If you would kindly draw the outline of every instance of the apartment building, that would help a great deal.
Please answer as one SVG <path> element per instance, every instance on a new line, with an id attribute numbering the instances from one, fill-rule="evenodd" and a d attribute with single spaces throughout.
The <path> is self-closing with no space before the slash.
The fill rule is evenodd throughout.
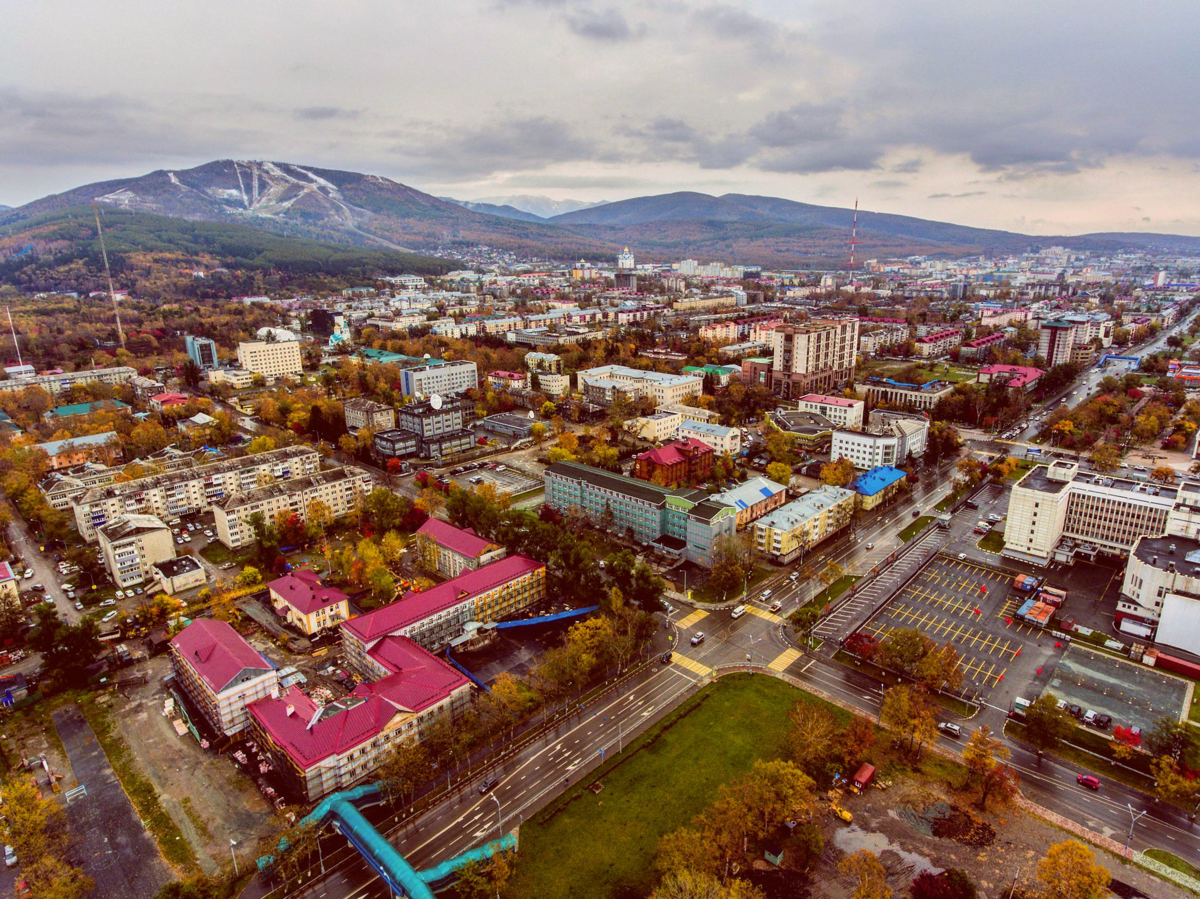
<path id="1" fill-rule="evenodd" d="M 723 535 L 735 533 L 737 516 L 734 507 L 711 499 L 701 490 L 669 488 L 573 462 L 557 462 L 548 467 L 545 477 L 545 503 L 563 514 L 581 514 L 595 526 L 704 566 L 710 565 L 712 544 Z"/>
<path id="2" fill-rule="evenodd" d="M 1004 384 L 1008 390 L 1024 393 L 1032 391 L 1044 372 L 1033 367 L 995 364 L 982 367 L 977 374 L 977 383 L 986 384 L 996 381 Z"/>
<path id="3" fill-rule="evenodd" d="M 299 569 L 267 583 L 269 599 L 276 613 L 288 623 L 310 637 L 338 626 L 349 618 L 349 597 L 340 590 L 322 583 L 317 573 L 307 569 Z"/>
<path id="4" fill-rule="evenodd" d="M 217 346 L 214 341 L 208 338 L 189 335 L 185 335 L 184 339 L 186 356 L 202 371 L 211 371 L 217 369 L 219 365 Z"/>
<path id="5" fill-rule="evenodd" d="M 524 363 L 528 371 L 533 372 L 562 373 L 562 360 L 558 355 L 549 353 L 529 352 L 524 357 Z"/>
<path id="6" fill-rule="evenodd" d="M 1074 323 L 1062 319 L 1043 321 L 1039 329 L 1038 354 L 1045 360 L 1048 367 L 1070 363 L 1072 351 L 1076 343 L 1081 342 L 1079 331 Z"/>
<path id="7" fill-rule="evenodd" d="M 227 623 L 216 619 L 199 618 L 195 620 L 176 635 L 169 643 L 175 685 L 180 688 L 218 736 L 234 736 L 243 731 L 248 725 L 247 705 L 277 692 L 279 680 L 276 667 L 256 650 Z"/>
<path id="8" fill-rule="evenodd" d="M 703 392 L 703 378 L 690 375 L 674 375 L 636 369 L 618 365 L 608 365 L 577 372 L 577 382 L 588 397 L 597 397 L 592 401 L 607 405 L 612 403 L 622 393 L 633 398 L 649 397 L 654 400 L 656 408 L 681 403 L 689 397 L 698 396 Z"/>
<path id="9" fill-rule="evenodd" d="M 871 377 L 866 382 L 856 385 L 856 391 L 865 395 L 866 402 L 873 407 L 885 405 L 896 409 L 926 411 L 932 410 L 941 399 L 949 397 L 953 391 L 954 385 L 944 381 L 931 381 L 923 385 L 904 384 L 890 379 Z"/>
<path id="10" fill-rule="evenodd" d="M 254 373 L 241 368 L 220 368 L 208 372 L 208 380 L 211 385 L 227 385 L 234 390 L 244 390 L 253 386 Z"/>
<path id="11" fill-rule="evenodd" d="M 755 538 L 758 551 L 780 563 L 789 563 L 821 542 L 849 525 L 855 508 L 856 495 L 852 490 L 824 484 L 761 518 L 755 522 Z"/>
<path id="12" fill-rule="evenodd" d="M 698 333 L 699 339 L 710 343 L 725 344 L 736 342 L 740 335 L 737 323 L 732 321 L 726 321 L 701 326 Z"/>
<path id="13" fill-rule="evenodd" d="M 295 796 L 310 804 L 331 793 L 349 788 L 370 776 L 401 742 L 420 741 L 433 721 L 454 720 L 468 708 L 472 683 L 462 674 L 406 637 L 390 635 L 373 643 L 369 656 L 373 681 L 360 684 L 346 696 L 320 706 L 295 685 L 284 694 L 259 699 L 248 706 L 248 718 L 255 740 L 267 753 Z"/>
<path id="14" fill-rule="evenodd" d="M 992 350 L 1001 348 L 1007 343 L 1008 337 L 1002 331 L 961 343 L 959 358 L 965 361 L 986 359 Z"/>
<path id="15" fill-rule="evenodd" d="M 884 349 L 903 344 L 909 339 L 910 332 L 907 325 L 892 325 L 861 333 L 859 337 L 859 352 L 874 355 Z"/>
<path id="16" fill-rule="evenodd" d="M 303 367 L 299 341 L 295 340 L 281 340 L 279 341 L 255 341 L 239 343 L 237 355 L 239 368 L 269 378 L 300 377 L 303 373 Z"/>
<path id="17" fill-rule="evenodd" d="M 97 536 L 105 565 L 116 587 L 120 589 L 137 585 L 152 579 L 152 566 L 175 557 L 175 543 L 170 528 L 154 515 L 128 514 L 97 529 Z"/>
<path id="18" fill-rule="evenodd" d="M 416 531 L 416 552 L 418 560 L 430 571 L 434 571 L 445 578 L 456 578 L 467 570 L 475 570 L 507 556 L 506 548 L 481 537 L 470 529 L 461 529 L 440 519 L 430 518 Z"/>
<path id="19" fill-rule="evenodd" d="M 855 319 L 834 321 L 814 321 L 803 324 L 780 326 L 774 330 L 773 357 L 771 376 L 771 390 L 785 398 L 796 397 L 819 391 L 829 392 L 846 386 L 852 383 L 858 343 L 858 323 Z"/>
<path id="20" fill-rule="evenodd" d="M 478 376 L 476 363 L 464 360 L 448 361 L 428 359 L 401 370 L 401 392 L 404 396 L 415 397 L 449 396 L 459 394 L 478 387 Z"/>
<path id="21" fill-rule="evenodd" d="M 683 419 L 681 413 L 659 411 L 650 415 L 637 418 L 626 423 L 626 428 L 637 438 L 653 443 L 663 443 L 675 439 Z"/>
<path id="22" fill-rule="evenodd" d="M 754 477 L 740 484 L 712 495 L 712 500 L 736 508 L 736 527 L 738 531 L 744 530 L 751 523 L 785 504 L 787 500 L 787 486 L 762 477 Z"/>
<path id="23" fill-rule="evenodd" d="M 6 380 L 0 380 L 0 392 L 18 392 L 30 387 L 38 387 L 55 397 L 77 385 L 90 384 L 121 385 L 137 375 L 136 369 L 125 366 L 102 369 L 96 369 L 72 372 L 60 372 L 21 378 L 10 378 Z"/>
<path id="24" fill-rule="evenodd" d="M 49 466 L 52 471 L 70 468 L 97 460 L 110 464 L 121 461 L 124 454 L 117 432 L 109 431 L 101 433 L 52 441 L 34 445 L 33 449 L 42 450 L 48 456 Z"/>
<path id="25" fill-rule="evenodd" d="M 680 439 L 687 441 L 698 441 L 708 445 L 719 455 L 729 454 L 736 457 L 741 450 L 741 433 L 739 429 L 708 422 L 701 422 L 684 419 L 679 423 L 678 434 Z"/>
<path id="26" fill-rule="evenodd" d="M 905 471 L 889 466 L 879 466 L 863 472 L 849 486 L 857 495 L 858 508 L 862 511 L 870 511 L 883 504 L 899 493 L 906 476 Z"/>
<path id="27" fill-rule="evenodd" d="M 525 556 L 514 554 L 476 569 L 466 570 L 457 577 L 420 592 L 410 591 L 399 601 L 351 619 L 341 625 L 343 647 L 347 664 L 364 679 L 383 677 L 387 673 L 370 654 L 373 646 L 388 636 L 405 636 L 431 652 L 438 652 L 462 635 L 468 622 L 491 623 L 546 599 L 545 564 Z"/>
<path id="28" fill-rule="evenodd" d="M 914 343 L 916 355 L 922 358 L 934 358 L 946 355 L 962 343 L 962 331 L 958 329 L 942 329 L 927 334 L 916 339 Z"/>
<path id="29" fill-rule="evenodd" d="M 320 457 L 316 450 L 305 446 L 292 446 L 254 455 L 224 460 L 188 469 L 90 488 L 72 502 L 77 531 L 90 543 L 96 540 L 96 529 L 121 516 L 131 514 L 151 514 L 165 520 L 206 511 L 229 497 L 245 493 L 265 482 L 284 480 L 319 471 Z"/>
<path id="30" fill-rule="evenodd" d="M 39 489 L 51 507 L 60 511 L 69 510 L 73 500 L 84 494 L 88 489 L 113 483 L 121 473 L 120 467 L 110 467 L 95 463 L 87 463 L 74 469 L 50 474 L 40 482 Z"/>
<path id="31" fill-rule="evenodd" d="M 396 412 L 392 406 L 381 403 L 365 398 L 354 398 L 344 401 L 343 405 L 345 422 L 349 432 L 353 434 L 364 428 L 373 432 L 391 429 L 396 426 Z"/>
<path id="32" fill-rule="evenodd" d="M 797 398 L 797 411 L 819 414 L 840 428 L 850 430 L 859 430 L 863 428 L 865 404 L 862 399 L 808 394 Z"/>
<path id="33" fill-rule="evenodd" d="M 1190 503 L 1179 498 L 1195 495 L 1196 485 L 1179 487 L 1144 482 L 1126 478 L 1080 472 L 1078 463 L 1058 460 L 1047 466 L 1038 466 L 1027 473 L 1011 490 L 1003 556 L 1042 566 L 1054 561 L 1070 564 L 1077 557 L 1093 559 L 1101 552 L 1120 557 L 1127 556 L 1142 535 L 1163 535 L 1171 527 L 1183 530 L 1196 526 Z"/>
<path id="34" fill-rule="evenodd" d="M 273 522 L 279 514 L 294 515 L 306 523 L 315 503 L 321 503 L 330 521 L 341 519 L 358 509 L 363 498 L 373 488 L 370 474 L 351 468 L 335 468 L 258 486 L 231 496 L 213 505 L 215 528 L 218 539 L 227 547 L 234 549 L 253 543 L 255 536 L 251 521 L 254 515 L 261 514 L 267 523 Z"/>

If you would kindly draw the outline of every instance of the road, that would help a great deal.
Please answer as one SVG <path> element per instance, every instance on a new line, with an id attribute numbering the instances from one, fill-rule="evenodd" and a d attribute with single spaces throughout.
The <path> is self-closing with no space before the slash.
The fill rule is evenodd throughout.
<path id="1" fill-rule="evenodd" d="M 34 570 L 34 577 L 20 582 L 22 590 L 35 583 L 44 585 L 46 598 L 53 602 L 63 620 L 72 624 L 78 623 L 82 616 L 60 590 L 60 584 L 67 582 L 67 578 L 59 573 L 51 556 L 47 556 L 40 551 L 40 544 L 30 531 L 25 520 L 13 509 L 6 529 L 9 546 L 22 561 L 25 567 Z"/>

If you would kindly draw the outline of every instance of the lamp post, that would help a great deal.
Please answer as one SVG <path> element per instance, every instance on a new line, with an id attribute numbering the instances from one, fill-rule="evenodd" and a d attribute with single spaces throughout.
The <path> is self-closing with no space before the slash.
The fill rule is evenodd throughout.
<path id="1" fill-rule="evenodd" d="M 234 847 L 236 846 L 236 842 L 233 838 L 229 838 L 230 850 L 233 863 L 235 870 L 235 876 L 239 876 L 239 871 L 238 864 Z"/>
<path id="2" fill-rule="evenodd" d="M 1129 849 L 1132 838 L 1134 826 L 1139 819 L 1147 813 L 1147 811 L 1143 811 L 1135 815 L 1134 811 L 1131 804 L 1127 803 L 1127 807 L 1131 816 L 1131 822 L 1125 845 L 1124 858 L 1128 861 L 1129 853 Z"/>
<path id="3" fill-rule="evenodd" d="M 490 797 L 496 803 L 498 816 L 499 836 L 502 839 L 504 835 L 503 832 L 503 822 L 501 806 L 499 801 L 495 793 L 489 793 Z"/>

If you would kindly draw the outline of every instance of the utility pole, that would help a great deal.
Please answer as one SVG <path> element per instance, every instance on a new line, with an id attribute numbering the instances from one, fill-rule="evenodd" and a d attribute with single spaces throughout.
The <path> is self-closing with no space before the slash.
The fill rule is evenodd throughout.
<path id="1" fill-rule="evenodd" d="M 106 275 L 110 298 L 113 308 L 120 345 L 123 351 L 126 347 L 126 341 L 122 326 L 108 259 L 97 205 L 94 202 L 93 207 Z"/>

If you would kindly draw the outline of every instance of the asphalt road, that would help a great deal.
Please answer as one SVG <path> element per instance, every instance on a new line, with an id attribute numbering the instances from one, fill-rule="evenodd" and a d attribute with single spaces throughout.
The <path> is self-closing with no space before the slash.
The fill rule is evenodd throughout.
<path id="1" fill-rule="evenodd" d="M 26 568 L 33 568 L 34 577 L 20 582 L 22 593 L 27 586 L 37 583 L 45 586 L 45 597 L 53 602 L 63 620 L 72 624 L 77 623 L 82 616 L 65 597 L 58 585 L 67 582 L 67 578 L 59 573 L 51 555 L 45 555 L 40 551 L 38 542 L 31 533 L 24 519 L 14 511 L 7 527 L 9 545 L 22 560 Z"/>

